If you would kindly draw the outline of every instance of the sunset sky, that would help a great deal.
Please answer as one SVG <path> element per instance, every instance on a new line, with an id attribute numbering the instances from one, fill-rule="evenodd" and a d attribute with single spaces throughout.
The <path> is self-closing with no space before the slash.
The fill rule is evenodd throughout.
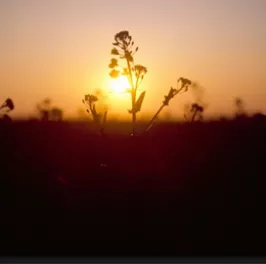
<path id="1" fill-rule="evenodd" d="M 1 37 L 0 52 L 0 98 L 2 102 L 8 97 L 13 98 L 16 108 L 11 116 L 16 117 L 22 116 L 27 117 L 34 115 L 36 103 L 48 96 L 56 105 L 64 109 L 67 116 L 76 116 L 79 108 L 84 108 L 81 102 L 83 95 L 95 91 L 98 87 L 107 92 L 110 87 L 108 64 L 111 58 L 110 52 L 114 35 L 122 30 L 128 30 L 139 48 L 134 61 L 147 67 L 148 72 L 141 86 L 147 93 L 143 107 L 143 113 L 153 113 L 160 105 L 169 88 L 176 85 L 176 79 L 182 76 L 198 82 L 205 88 L 204 101 L 206 105 L 206 115 L 225 114 L 231 115 L 234 111 L 233 102 L 234 97 L 241 97 L 250 113 L 257 111 L 266 112 L 266 0 L 136 0 L 132 1 L 84 0 L 0 0 L 0 33 Z M 109 94 L 108 101 L 111 114 L 120 113 L 121 117 L 129 115 L 126 110 L 130 108 L 130 101 L 128 97 Z M 194 99 L 189 93 L 175 98 L 170 104 L 169 109 L 175 117 L 182 117 L 184 104 Z"/>

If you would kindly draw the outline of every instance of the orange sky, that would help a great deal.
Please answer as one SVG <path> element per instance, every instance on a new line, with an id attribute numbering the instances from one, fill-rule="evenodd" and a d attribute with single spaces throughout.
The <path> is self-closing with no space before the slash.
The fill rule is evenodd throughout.
<path id="1" fill-rule="evenodd" d="M 16 107 L 12 117 L 33 115 L 36 103 L 46 97 L 50 97 L 56 105 L 63 108 L 67 116 L 73 116 L 77 114 L 78 109 L 83 107 L 81 100 L 84 94 L 89 93 L 98 88 L 107 89 L 110 54 L 114 35 L 122 30 L 129 30 L 139 50 L 135 57 L 136 62 L 147 66 L 148 72 L 141 87 L 147 91 L 142 113 L 152 113 L 157 109 L 170 87 L 175 85 L 178 77 L 183 76 L 199 82 L 205 87 L 204 101 L 208 107 L 205 114 L 209 116 L 219 113 L 224 114 L 233 114 L 233 98 L 240 97 L 245 101 L 247 110 L 251 113 L 255 111 L 266 112 L 266 77 L 264 73 L 266 64 L 266 0 L 138 0 L 126 2 L 119 0 L 115 1 L 47 0 L 0 0 L 0 32 L 1 36 L 0 57 L 0 97 L 3 102 L 6 97 L 12 97 Z M 125 98 L 109 96 L 110 112 L 126 115 L 131 102 Z M 191 95 L 187 94 L 175 98 L 170 104 L 169 109 L 175 117 L 183 117 L 183 105 L 191 100 Z"/>

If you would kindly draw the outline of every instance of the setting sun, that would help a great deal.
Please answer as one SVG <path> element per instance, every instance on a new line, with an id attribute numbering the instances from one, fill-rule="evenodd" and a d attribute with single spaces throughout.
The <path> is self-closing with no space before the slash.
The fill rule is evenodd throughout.
<path id="1" fill-rule="evenodd" d="M 123 93 L 127 91 L 130 87 L 130 85 L 126 76 L 121 76 L 115 79 L 110 79 L 110 88 L 112 92 L 117 93 Z"/>

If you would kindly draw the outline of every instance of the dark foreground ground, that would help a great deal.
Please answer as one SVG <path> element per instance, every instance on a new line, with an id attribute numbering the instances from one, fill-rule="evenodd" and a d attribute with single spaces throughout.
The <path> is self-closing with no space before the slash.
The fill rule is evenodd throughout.
<path id="1" fill-rule="evenodd" d="M 121 256 L 160 255 L 176 256 L 219 255 L 237 256 L 242 255 L 266 255 L 265 239 L 266 235 L 266 219 L 265 215 L 266 199 L 266 171 L 265 167 L 266 149 L 266 119 L 248 119 L 240 121 L 185 125 L 169 124 L 156 125 L 147 135 L 134 138 L 113 134 L 103 138 L 90 132 L 86 124 L 48 123 L 21 122 L 0 126 L 1 145 L 0 174 L 0 202 L 1 206 L 0 219 L 0 255 L 8 255 L 108 256 L 113 255 Z M 114 129 L 120 129 L 118 124 Z"/>

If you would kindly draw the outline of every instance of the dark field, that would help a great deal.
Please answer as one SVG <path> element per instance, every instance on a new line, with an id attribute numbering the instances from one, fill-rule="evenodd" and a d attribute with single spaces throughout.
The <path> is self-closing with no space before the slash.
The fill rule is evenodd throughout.
<path id="1" fill-rule="evenodd" d="M 172 256 L 221 255 L 266 255 L 265 239 L 266 231 L 265 203 L 266 173 L 265 167 L 266 149 L 266 118 L 250 118 L 241 120 L 192 124 L 157 124 L 146 136 L 131 137 L 117 133 L 124 131 L 130 132 L 130 124 L 108 124 L 114 130 L 103 137 L 89 131 L 89 124 L 67 123 L 17 122 L 0 125 L 1 145 L 1 184 L 0 249 L 1 255 L 65 255 L 102 256 L 115 255 L 119 256 L 162 255 Z"/>

